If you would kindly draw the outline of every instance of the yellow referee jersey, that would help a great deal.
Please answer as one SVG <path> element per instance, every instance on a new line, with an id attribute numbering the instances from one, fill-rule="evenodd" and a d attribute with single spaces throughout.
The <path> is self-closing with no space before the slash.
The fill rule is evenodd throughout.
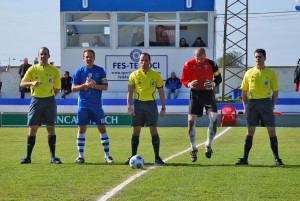
<path id="1" fill-rule="evenodd" d="M 277 91 L 279 90 L 278 77 L 274 71 L 266 67 L 265 68 L 261 70 L 256 67 L 253 67 L 246 72 L 241 85 L 241 90 L 246 91 L 248 91 L 248 98 L 251 99 L 256 99 L 269 98 L 271 95 L 271 90 L 273 91 Z"/>
<path id="2" fill-rule="evenodd" d="M 145 101 L 154 100 L 156 99 L 156 95 L 155 93 L 157 88 L 163 87 L 164 83 L 163 80 L 158 72 L 152 69 L 145 73 L 140 69 L 138 69 L 130 74 L 128 85 L 134 85 L 134 97 L 136 100 Z"/>
<path id="3" fill-rule="evenodd" d="M 31 96 L 38 98 L 43 98 L 47 97 L 54 96 L 54 88 L 56 89 L 60 89 L 61 87 L 61 83 L 60 76 L 59 72 L 57 68 L 51 65 L 50 65 L 43 67 L 38 64 L 30 67 L 27 71 L 22 80 L 22 81 L 27 82 L 35 81 L 39 81 L 42 83 L 38 86 L 31 86 Z"/>

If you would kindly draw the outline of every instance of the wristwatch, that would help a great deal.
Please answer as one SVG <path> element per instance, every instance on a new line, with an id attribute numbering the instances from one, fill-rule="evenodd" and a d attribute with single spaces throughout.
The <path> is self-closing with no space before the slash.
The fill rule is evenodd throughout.
<path id="1" fill-rule="evenodd" d="M 166 111 L 166 108 L 164 107 L 162 107 L 161 110 Z"/>

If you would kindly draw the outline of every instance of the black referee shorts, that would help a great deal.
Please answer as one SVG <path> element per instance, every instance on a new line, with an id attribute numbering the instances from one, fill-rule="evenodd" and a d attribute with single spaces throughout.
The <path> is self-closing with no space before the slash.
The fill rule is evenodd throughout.
<path id="1" fill-rule="evenodd" d="M 252 99 L 248 100 L 246 108 L 247 115 L 247 126 L 258 126 L 260 121 L 261 120 L 262 120 L 265 126 L 268 127 L 275 127 L 275 117 L 273 109 L 273 105 L 271 100 L 270 98 L 267 98 L 263 99 Z"/>
<path id="2" fill-rule="evenodd" d="M 158 119 L 158 113 L 157 104 L 155 100 L 147 101 L 143 101 L 135 100 L 134 103 L 134 110 L 135 116 L 132 117 L 132 121 L 131 125 L 134 126 L 156 126 Z"/>

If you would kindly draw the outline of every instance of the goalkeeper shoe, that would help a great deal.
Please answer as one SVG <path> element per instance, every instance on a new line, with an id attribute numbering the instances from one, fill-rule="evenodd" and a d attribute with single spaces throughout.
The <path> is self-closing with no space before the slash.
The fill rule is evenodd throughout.
<path id="1" fill-rule="evenodd" d="M 192 162 L 196 162 L 197 161 L 197 157 L 198 149 L 196 149 L 190 152 L 190 157 Z"/>
<path id="2" fill-rule="evenodd" d="M 275 165 L 284 165 L 284 164 L 281 159 L 277 158 L 279 159 L 275 159 Z"/>
<path id="3" fill-rule="evenodd" d="M 28 157 L 23 157 L 20 162 L 20 164 L 30 164 L 31 163 L 31 159 Z"/>
<path id="4" fill-rule="evenodd" d="M 62 163 L 60 159 L 61 158 L 53 157 L 55 158 L 51 158 L 50 161 L 51 164 L 61 164 Z"/>
<path id="5" fill-rule="evenodd" d="M 248 165 L 248 160 L 244 159 L 245 158 L 240 158 L 238 162 L 237 161 L 236 165 Z"/>
<path id="6" fill-rule="evenodd" d="M 212 147 L 206 146 L 205 145 L 206 150 L 205 154 L 207 158 L 211 158 L 211 156 L 213 152 L 214 151 L 210 148 Z"/>

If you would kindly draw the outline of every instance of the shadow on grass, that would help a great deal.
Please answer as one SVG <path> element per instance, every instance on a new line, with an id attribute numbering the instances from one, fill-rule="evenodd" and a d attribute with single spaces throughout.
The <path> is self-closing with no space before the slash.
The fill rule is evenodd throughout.
<path id="1" fill-rule="evenodd" d="M 202 167 L 228 167 L 247 168 L 251 167 L 256 168 L 300 168 L 300 164 L 298 165 L 286 165 L 282 166 L 274 165 L 263 165 L 255 164 L 243 165 L 227 164 L 210 164 L 192 163 L 166 163 L 163 165 L 156 165 L 159 166 L 172 166 L 177 167 L 175 166 L 188 167 L 197 167 L 195 166 Z M 104 162 L 93 163 L 91 162 L 84 162 L 86 163 L 78 164 L 72 163 L 68 163 L 58 164 L 61 165 L 74 165 L 87 166 L 103 166 L 101 165 L 110 166 L 117 166 L 115 165 L 121 166 L 119 165 L 126 166 L 130 166 L 127 164 L 124 163 L 126 162 L 115 162 L 112 164 L 108 164 Z M 144 164 L 146 169 L 156 164 L 153 163 L 146 163 Z M 51 164 L 54 165 L 59 165 L 57 164 Z"/>
<path id="2" fill-rule="evenodd" d="M 252 164 L 247 165 L 243 165 L 227 164 L 207 164 L 195 163 L 191 164 L 187 163 L 167 163 L 163 166 L 188 166 L 193 167 L 197 166 L 202 167 L 234 167 L 243 168 L 250 167 L 267 168 L 300 168 L 300 164 L 298 165 L 285 165 L 281 166 L 275 165 L 250 165 Z"/>

